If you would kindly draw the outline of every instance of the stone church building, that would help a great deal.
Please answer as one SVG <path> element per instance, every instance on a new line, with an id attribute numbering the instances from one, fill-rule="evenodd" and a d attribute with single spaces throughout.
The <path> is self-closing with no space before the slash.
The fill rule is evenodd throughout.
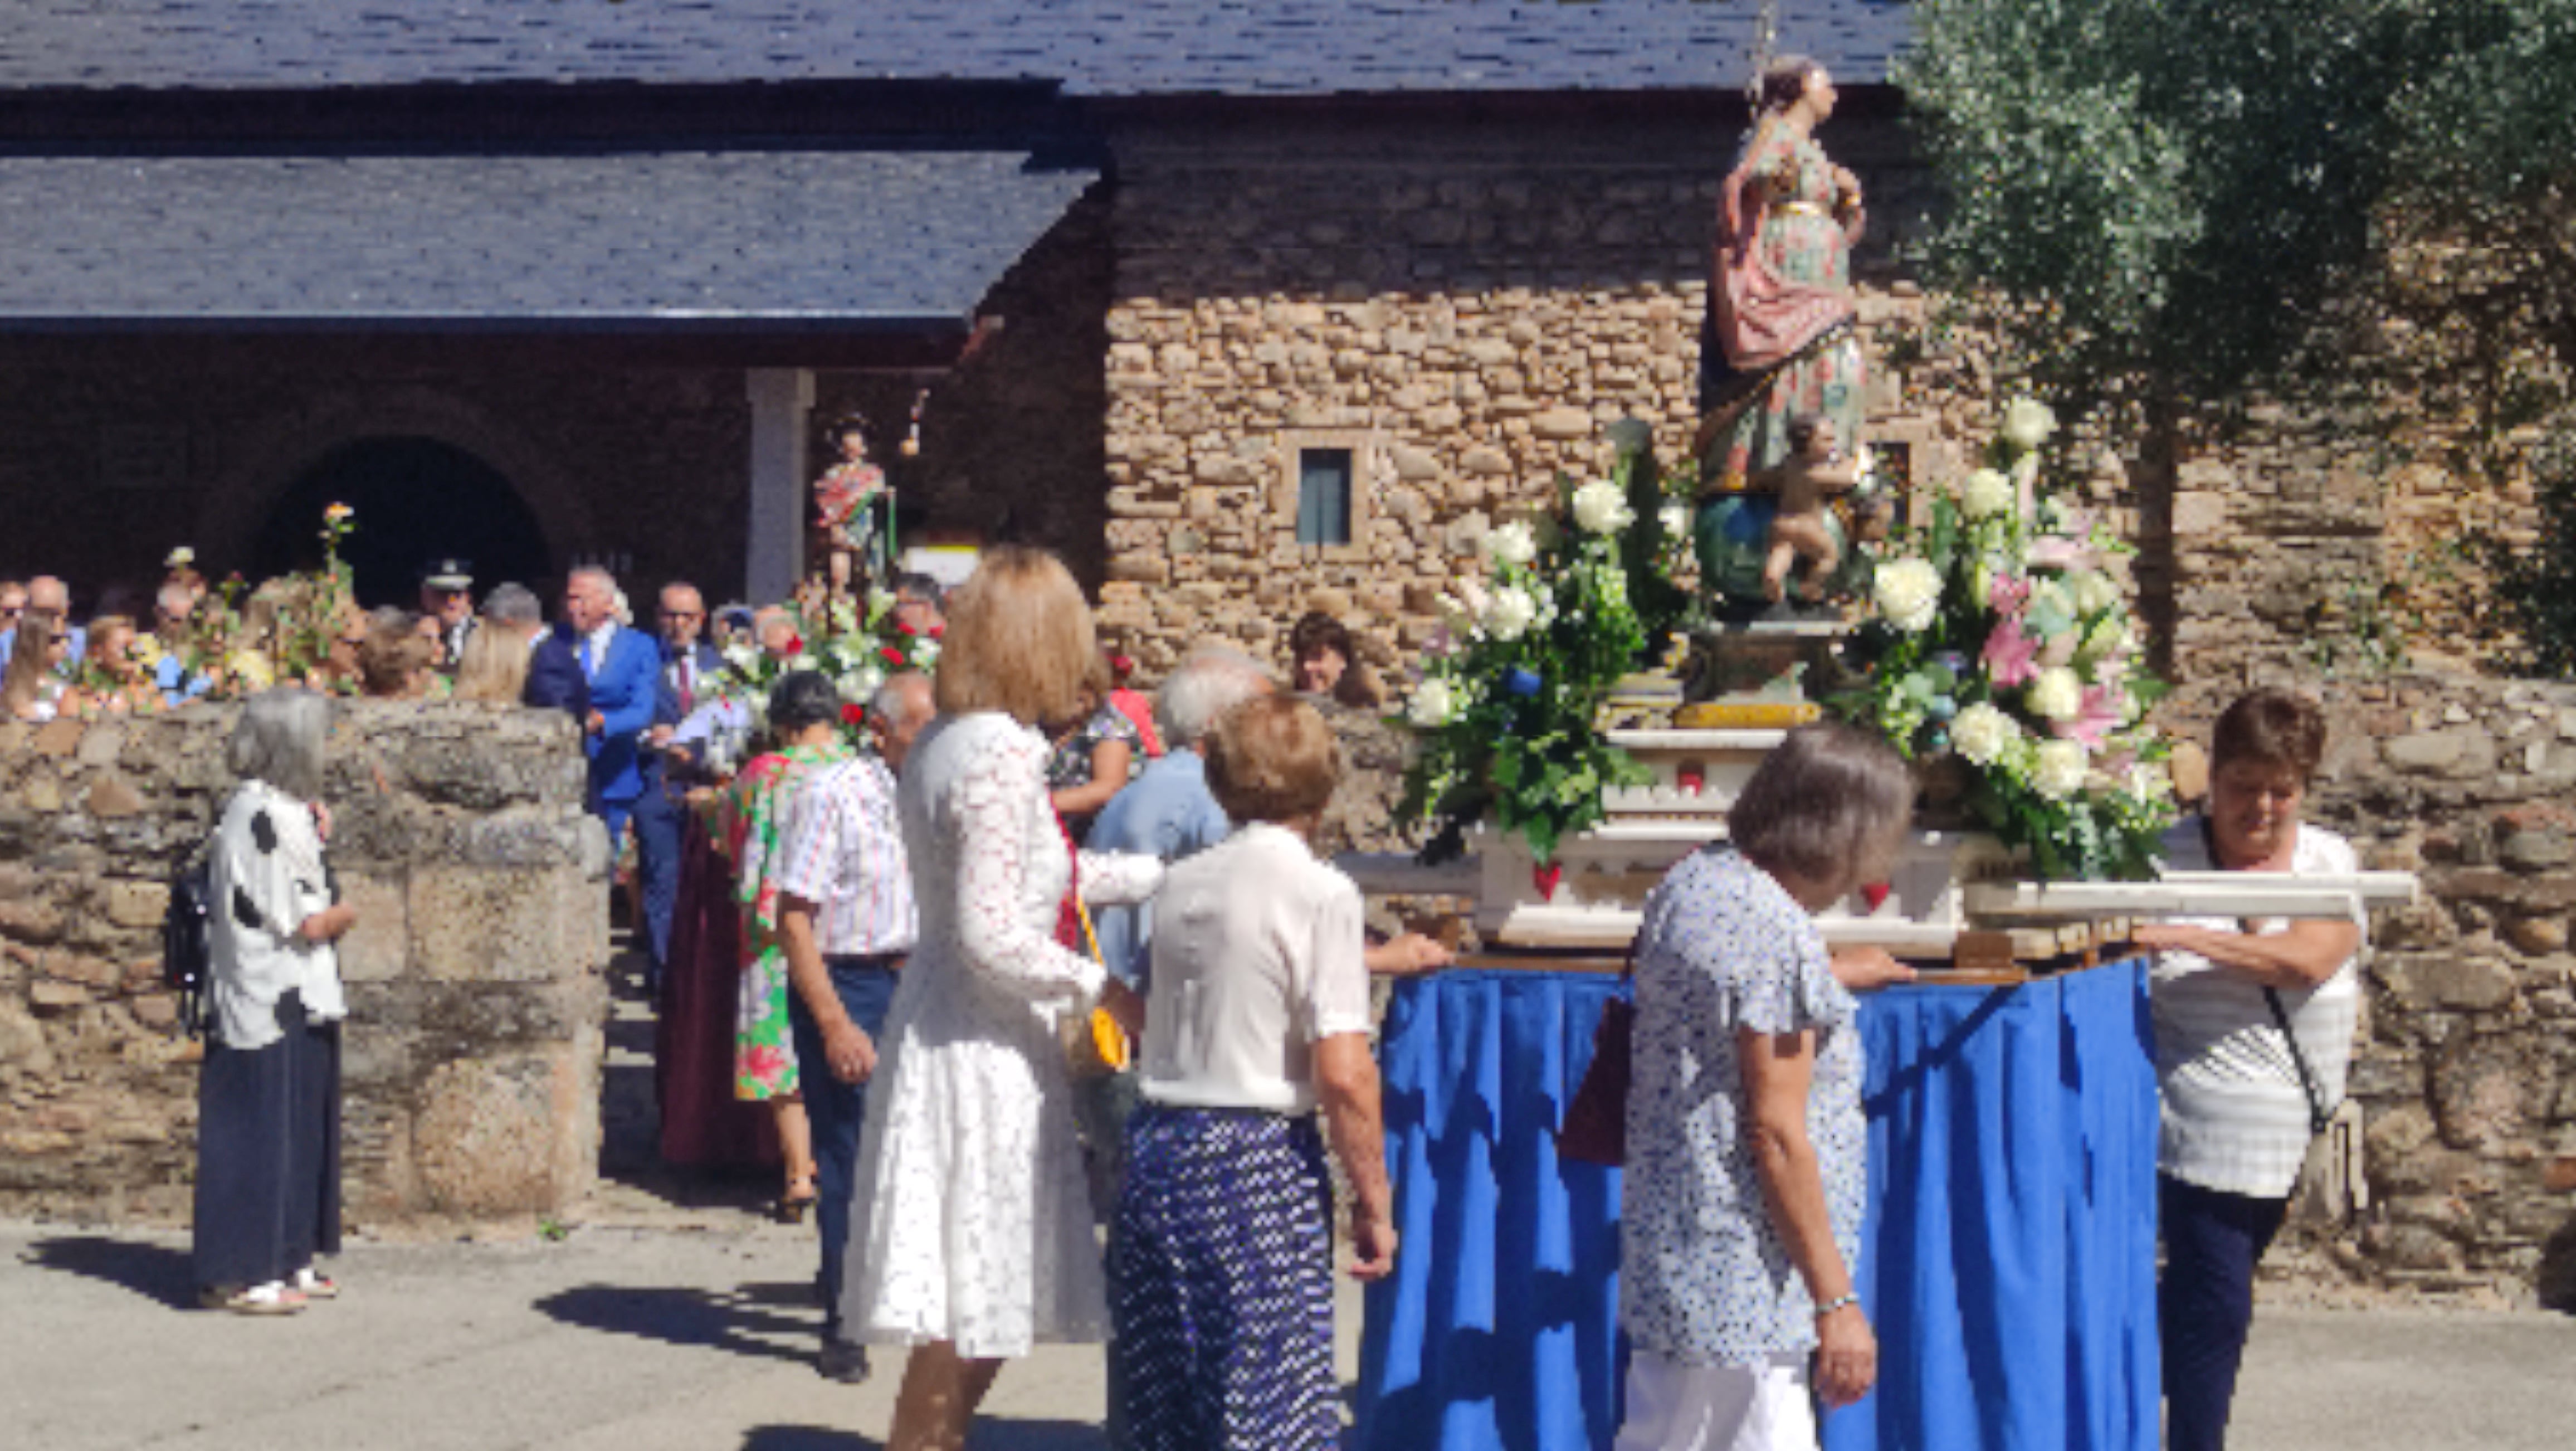
<path id="1" fill-rule="evenodd" d="M 1635 413 L 1670 447 L 1688 434 L 1715 190 L 1741 130 L 1757 7 L 1749 3 L 964 3 L 843 7 L 800 0 L 530 6 L 470 0 L 417 17 L 317 0 L 35 0 L 0 56 L 0 575 L 65 574 L 84 607 L 109 582 L 149 583 L 169 548 L 190 543 L 211 575 L 309 563 L 324 502 L 353 503 L 362 594 L 398 600 L 422 559 L 462 554 L 482 577 L 548 584 L 576 562 L 607 561 L 635 587 L 685 575 L 721 597 L 777 598 L 801 569 L 801 521 L 827 421 L 862 410 L 900 491 L 906 540 L 1036 541 L 1065 555 L 1151 669 L 1190 631 L 1216 627 L 1260 648 L 1321 590 L 1388 656 L 1422 622 L 1430 590 L 1500 505 L 1598 461 L 1600 424 Z M 1827 140 L 1873 184 L 1879 259 L 1907 213 L 1910 171 L 1885 78 L 1906 8 L 1879 0 L 1786 4 L 1777 44 L 1830 65 L 1847 98 Z M 919 400 L 919 451 L 897 454 Z"/>

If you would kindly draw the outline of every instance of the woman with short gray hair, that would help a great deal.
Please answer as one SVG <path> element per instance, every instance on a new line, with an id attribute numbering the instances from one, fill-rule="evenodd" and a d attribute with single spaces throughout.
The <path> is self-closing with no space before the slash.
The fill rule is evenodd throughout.
<path id="1" fill-rule="evenodd" d="M 246 1314 L 283 1315 L 337 1294 L 337 1286 L 313 1268 L 316 1255 L 337 1253 L 339 1242 L 339 1024 L 346 1012 L 334 945 L 355 924 L 322 857 L 331 819 L 320 798 L 331 705 L 325 696 L 292 687 L 267 691 L 246 702 L 228 745 L 227 762 L 240 783 L 225 805 L 210 844 L 208 1031 L 201 1072 L 193 1261 L 202 1304 Z"/>
<path id="2" fill-rule="evenodd" d="M 1728 817 L 1730 839 L 1684 858 L 1647 897 L 1635 951 L 1635 1009 L 1623 1203 L 1621 1320 L 1633 1346 L 1619 1448 L 1815 1448 L 1809 1381 L 1828 1408 L 1858 1400 L 1876 1379 L 1876 1343 L 1852 1280 L 1866 1175 L 1855 991 L 1910 976 L 1882 952 L 1830 957 L 1811 915 L 1886 873 L 1909 825 L 1913 789 L 1907 765 L 1884 740 L 1842 725 L 1813 725 L 1791 732 L 1748 781 Z"/>

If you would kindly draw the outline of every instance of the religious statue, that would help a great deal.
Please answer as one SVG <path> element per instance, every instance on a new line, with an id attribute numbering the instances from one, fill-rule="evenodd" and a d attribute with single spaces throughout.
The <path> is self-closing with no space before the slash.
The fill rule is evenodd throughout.
<path id="1" fill-rule="evenodd" d="M 1802 556 L 1809 563 L 1799 594 L 1810 603 L 1852 590 L 1863 563 L 1851 555 L 1852 534 L 1863 525 L 1883 532 L 1885 521 L 1864 491 L 1861 440 L 1864 368 L 1850 280 L 1850 251 L 1865 223 L 1859 181 L 1830 161 L 1811 133 L 1834 109 L 1837 93 L 1823 66 L 1793 55 L 1768 66 L 1759 81 L 1760 110 L 1737 164 L 1722 187 L 1703 361 L 1699 444 L 1706 487 L 1694 531 L 1705 586 L 1731 615 L 1782 605 L 1790 572 Z M 1846 520 L 1823 508 L 1829 495 L 1854 492 Z"/>
<path id="2" fill-rule="evenodd" d="M 828 586 L 836 595 L 849 592 L 858 563 L 868 559 L 876 533 L 870 505 L 886 491 L 885 474 L 869 460 L 865 420 L 853 413 L 832 426 L 828 436 L 840 459 L 822 474 L 813 486 Z"/>

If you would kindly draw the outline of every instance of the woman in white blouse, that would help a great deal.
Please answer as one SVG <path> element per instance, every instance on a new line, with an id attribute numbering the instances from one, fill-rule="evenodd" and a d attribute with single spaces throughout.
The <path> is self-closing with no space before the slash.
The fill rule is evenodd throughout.
<path id="1" fill-rule="evenodd" d="M 1102 1002 L 1134 1027 L 1142 1002 L 1060 938 L 1070 888 L 1092 904 L 1141 901 L 1161 882 L 1161 865 L 1150 857 L 1082 855 L 1079 862 L 1049 802 L 1044 773 L 1049 747 L 1037 724 L 1067 714 L 1097 648 L 1089 609 L 1065 567 L 1042 551 L 1010 546 L 991 551 L 952 601 L 934 693 L 941 717 L 912 745 L 897 792 L 920 929 L 879 1037 L 856 1178 L 841 1308 L 845 1335 L 862 1342 L 911 1345 L 888 1451 L 958 1446 L 1001 1364 L 1043 1341 L 1098 1341 L 1107 1330 L 1102 1275 L 1057 1022 Z"/>
<path id="2" fill-rule="evenodd" d="M 322 855 L 330 821 L 320 795 L 331 705 L 325 696 L 287 687 L 262 693 L 245 704 L 228 746 L 228 764 L 241 782 L 224 808 L 210 848 L 209 1027 L 201 1071 L 193 1261 L 203 1304 L 249 1314 L 289 1314 L 337 1289 L 313 1268 L 316 1255 L 336 1253 L 339 1245 L 339 1024 L 346 1011 L 333 945 L 355 924 L 355 910 L 341 902 Z"/>
<path id="3" fill-rule="evenodd" d="M 1141 1451 L 1299 1451 L 1337 1446 L 1340 1430 L 1332 1350 L 1331 1190 L 1315 1115 L 1320 1107 L 1352 1191 L 1353 1276 L 1374 1280 L 1390 1271 L 1396 1246 L 1383 1153 L 1361 896 L 1351 879 L 1315 858 L 1309 840 L 1341 774 L 1334 734 L 1316 709 L 1300 699 L 1272 696 L 1245 701 L 1220 717 L 1203 744 L 1206 786 L 1237 827 L 1225 841 L 1173 866 L 1155 902 L 1156 921 L 1138 1108 L 1128 1128 L 1129 1163 L 1110 1245 L 1116 1331 L 1112 1381 L 1131 1446 Z"/>

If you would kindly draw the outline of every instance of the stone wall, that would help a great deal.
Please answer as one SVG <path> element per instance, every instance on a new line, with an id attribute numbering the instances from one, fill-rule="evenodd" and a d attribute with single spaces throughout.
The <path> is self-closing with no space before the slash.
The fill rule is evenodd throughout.
<path id="1" fill-rule="evenodd" d="M 341 947 L 352 1012 L 344 1037 L 347 1216 L 354 1222 L 558 1211 L 587 1194 L 596 1176 L 607 947 L 606 838 L 582 808 L 582 761 L 570 722 L 555 714 L 464 705 L 355 704 L 339 712 L 325 796 L 336 815 L 330 860 L 360 922 Z M 233 712 L 203 703 L 170 716 L 97 724 L 0 725 L 0 1212 L 185 1221 L 193 1166 L 196 1042 L 176 1034 L 176 999 L 161 988 L 158 935 L 174 865 L 205 836 L 230 787 L 222 755 Z"/>
<path id="2" fill-rule="evenodd" d="M 1543 498 L 1560 472 L 1580 477 L 1608 464 L 1602 426 L 1630 414 L 1652 423 L 1662 456 L 1684 457 L 1694 425 L 1699 339 L 1716 200 L 1734 132 L 1638 117 L 1473 127 L 1443 120 L 1390 129 L 1325 116 L 1232 131 L 1211 122 L 1179 135 L 1137 131 L 1117 137 L 1117 285 L 1108 318 L 1108 576 L 1101 619 L 1128 638 L 1149 674 L 1198 634 L 1217 633 L 1273 657 L 1295 616 L 1316 605 L 1341 613 L 1373 664 L 1388 670 L 1431 635 L 1437 591 L 1474 562 L 1476 541 L 1491 523 Z M 1920 176 L 1891 122 L 1860 119 L 1824 139 L 1861 172 L 1873 200 L 1862 319 L 1875 331 L 1920 327 L 1920 295 L 1886 274 L 1885 257 L 1919 211 Z M 1300 547 L 1295 536 L 1298 453 L 1308 447 L 1354 451 L 1350 544 Z M 1887 366 L 1872 381 L 1873 439 L 1933 449 L 1941 427 L 1908 399 L 1902 369 Z"/>

